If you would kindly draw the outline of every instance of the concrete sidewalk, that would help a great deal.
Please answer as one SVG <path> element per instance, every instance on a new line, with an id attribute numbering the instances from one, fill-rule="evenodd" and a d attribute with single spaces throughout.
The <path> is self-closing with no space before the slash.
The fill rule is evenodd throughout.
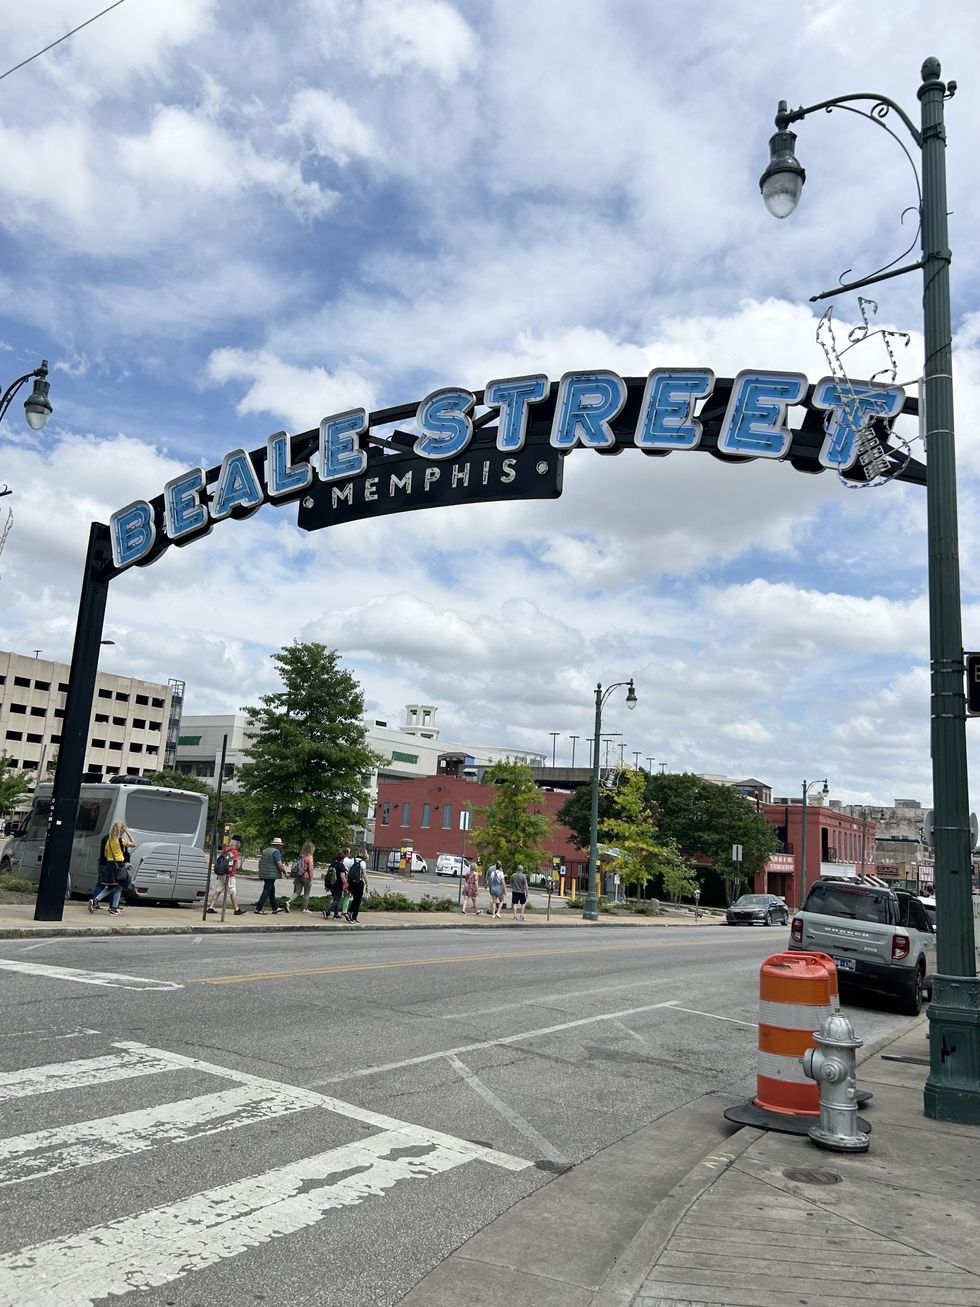
<path id="1" fill-rule="evenodd" d="M 518 1204 L 464 1244 L 401 1301 L 409 1307 L 661 1307 L 854 1307 L 976 1307 L 980 1302 L 980 1241 L 976 1239 L 980 1164 L 980 1128 L 929 1121 L 922 1114 L 922 1090 L 928 1069 L 927 1024 L 924 1017 L 864 1061 L 858 1083 L 875 1094 L 864 1114 L 874 1124 L 870 1152 L 859 1156 L 820 1151 L 806 1139 L 745 1128 L 725 1136 L 721 1114 L 728 1101 L 712 1094 L 597 1155 Z M 685 1130 L 700 1121 L 700 1158 L 665 1194 L 663 1180 Z"/>
<path id="2" fill-rule="evenodd" d="M 700 928 L 724 923 L 722 918 L 704 918 L 696 921 L 688 914 L 669 914 L 659 917 L 624 917 L 601 915 L 597 923 L 584 922 L 580 913 L 569 909 L 553 910 L 549 922 L 544 911 L 536 911 L 522 923 L 512 919 L 509 912 L 495 921 L 486 910 L 477 916 L 455 912 L 406 912 L 362 910 L 358 924 L 324 919 L 320 912 L 302 913 L 298 910 L 260 915 L 248 910 L 236 918 L 229 909 L 223 924 L 218 914 L 202 920 L 202 906 L 146 906 L 141 904 L 124 909 L 123 915 L 111 918 L 105 910 L 90 914 L 86 902 L 66 902 L 62 922 L 34 922 L 34 904 L 0 904 L 0 939 L 54 936 L 152 935 L 262 931 L 294 931 L 348 932 L 407 929 L 465 929 L 477 931 L 528 930 L 537 927 L 561 929 L 585 925 L 597 928 L 658 928 L 696 925 Z"/>

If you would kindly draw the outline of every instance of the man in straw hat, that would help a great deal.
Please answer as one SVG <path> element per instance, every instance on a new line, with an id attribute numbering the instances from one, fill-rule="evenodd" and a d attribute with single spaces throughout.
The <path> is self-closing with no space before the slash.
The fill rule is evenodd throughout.
<path id="1" fill-rule="evenodd" d="M 260 853 L 258 875 L 264 884 L 254 912 L 264 916 L 263 907 L 266 900 L 270 902 L 273 914 L 277 914 L 280 909 L 276 899 L 275 886 L 278 879 L 286 875 L 282 852 L 283 844 L 281 838 L 277 837 Z"/>

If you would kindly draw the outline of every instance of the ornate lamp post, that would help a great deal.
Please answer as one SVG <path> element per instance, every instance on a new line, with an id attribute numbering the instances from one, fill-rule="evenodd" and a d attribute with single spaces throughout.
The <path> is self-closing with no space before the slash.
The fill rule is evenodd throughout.
<path id="1" fill-rule="evenodd" d="M 597 684 L 595 694 L 595 717 L 594 744 L 592 755 L 590 839 L 588 866 L 588 885 L 583 918 L 592 921 L 598 920 L 598 900 L 596 879 L 598 848 L 599 750 L 599 741 L 602 735 L 601 724 L 603 706 L 613 691 L 623 686 L 627 687 L 626 704 L 629 709 L 634 709 L 637 702 L 633 679 L 627 681 L 615 683 L 603 690 L 601 683 Z"/>
<path id="2" fill-rule="evenodd" d="M 39 430 L 44 427 L 53 410 L 48 396 L 50 384 L 47 380 L 48 370 L 47 361 L 43 360 L 39 367 L 12 382 L 0 399 L 0 422 L 2 420 L 16 394 L 27 381 L 34 380 L 32 392 L 24 404 L 26 420 L 32 429 Z M 0 497 L 11 493 L 5 484 L 0 490 Z"/>
<path id="3" fill-rule="evenodd" d="M 807 817 L 808 793 L 822 782 L 816 781 L 808 783 L 804 780 L 802 786 L 802 820 L 801 843 L 801 877 L 800 906 L 802 906 L 806 896 L 807 854 Z M 822 795 L 826 796 L 830 793 L 826 777 L 822 783 Z"/>
<path id="4" fill-rule="evenodd" d="M 921 108 L 920 127 L 890 98 L 862 92 L 791 110 L 780 101 L 770 145 L 770 163 L 759 182 L 768 210 L 780 219 L 789 216 L 800 199 L 806 174 L 794 154 L 796 137 L 789 125 L 819 111 L 841 108 L 861 114 L 893 136 L 911 159 L 906 144 L 882 120 L 893 109 L 921 156 L 920 230 L 922 256 L 916 263 L 886 270 L 811 298 L 818 300 L 921 268 L 923 276 L 925 438 L 928 458 L 927 498 L 931 680 L 931 744 L 935 838 L 935 889 L 937 904 L 937 968 L 929 1011 L 931 1067 L 923 1098 L 927 1117 L 980 1123 L 980 983 L 977 978 L 971 894 L 971 837 L 969 811 L 953 412 L 952 349 L 945 157 L 944 102 L 956 92 L 956 82 L 943 83 L 939 59 L 925 59 L 918 95 Z M 871 103 L 870 112 L 853 107 L 858 102 Z"/>

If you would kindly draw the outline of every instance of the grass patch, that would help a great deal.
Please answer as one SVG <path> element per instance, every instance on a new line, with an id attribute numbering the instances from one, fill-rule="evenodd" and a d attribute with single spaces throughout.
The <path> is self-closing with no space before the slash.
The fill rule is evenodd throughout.
<path id="1" fill-rule="evenodd" d="M 26 878 L 7 873 L 0 875 L 0 903 L 33 903 L 36 896 L 36 889 Z"/>
<path id="2" fill-rule="evenodd" d="M 455 900 L 446 897 L 438 898 L 428 895 L 416 900 L 398 892 L 382 892 L 372 891 L 362 899 L 361 911 L 422 912 L 456 912 L 458 907 Z M 321 912 L 329 908 L 332 899 L 325 896 L 310 897 L 309 910 Z"/>

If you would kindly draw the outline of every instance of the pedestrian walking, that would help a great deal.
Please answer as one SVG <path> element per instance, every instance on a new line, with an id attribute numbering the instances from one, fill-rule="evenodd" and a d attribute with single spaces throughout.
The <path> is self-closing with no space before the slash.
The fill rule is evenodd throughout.
<path id="1" fill-rule="evenodd" d="M 237 875 L 241 865 L 240 843 L 242 839 L 237 835 L 232 835 L 217 857 L 214 867 L 215 885 L 207 910 L 207 914 L 216 914 L 219 896 L 224 901 L 226 893 L 232 904 L 234 915 L 243 915 L 245 910 L 239 906 L 237 894 Z"/>
<path id="2" fill-rule="evenodd" d="M 292 865 L 291 872 L 293 879 L 293 895 L 292 906 L 302 903 L 301 912 L 307 913 L 313 878 L 315 846 L 311 841 L 306 841 L 302 846 L 301 853 Z"/>
<path id="3" fill-rule="evenodd" d="M 88 906 L 90 912 L 98 911 L 100 900 L 109 896 L 109 915 L 116 916 L 123 914 L 119 905 L 123 891 L 130 884 L 129 867 L 129 850 L 136 844 L 122 820 L 113 823 L 100 845 L 98 880 Z"/>
<path id="4" fill-rule="evenodd" d="M 324 911 L 323 915 L 327 919 L 339 920 L 341 900 L 347 888 L 347 871 L 344 858 L 350 859 L 350 849 L 345 849 L 333 859 L 324 878 L 325 889 L 331 894 L 331 903 Z"/>
<path id="5" fill-rule="evenodd" d="M 476 866 L 471 864 L 469 870 L 464 873 L 462 892 L 462 912 L 464 916 L 470 907 L 475 917 L 479 912 L 477 903 L 478 889 L 478 879 Z"/>
<path id="6" fill-rule="evenodd" d="M 487 883 L 491 900 L 491 917 L 499 919 L 504 900 L 506 889 L 506 882 L 504 873 L 501 863 L 497 860 L 487 873 Z"/>
<path id="7" fill-rule="evenodd" d="M 515 920 L 523 922 L 528 892 L 528 882 L 523 865 L 519 864 L 511 879 L 511 888 L 512 908 Z"/>
<path id="8" fill-rule="evenodd" d="M 348 911 L 345 915 L 352 924 L 358 925 L 358 915 L 363 896 L 367 888 L 366 850 L 362 850 L 352 860 L 351 868 L 347 874 L 347 887 L 351 897 Z"/>
<path id="9" fill-rule="evenodd" d="M 260 852 L 258 874 L 264 885 L 254 911 L 259 915 L 264 915 L 264 904 L 268 900 L 274 915 L 280 911 L 276 896 L 276 883 L 279 878 L 286 875 L 282 854 L 283 844 L 281 838 L 276 837 Z M 287 911 L 289 903 L 283 903 Z"/>

